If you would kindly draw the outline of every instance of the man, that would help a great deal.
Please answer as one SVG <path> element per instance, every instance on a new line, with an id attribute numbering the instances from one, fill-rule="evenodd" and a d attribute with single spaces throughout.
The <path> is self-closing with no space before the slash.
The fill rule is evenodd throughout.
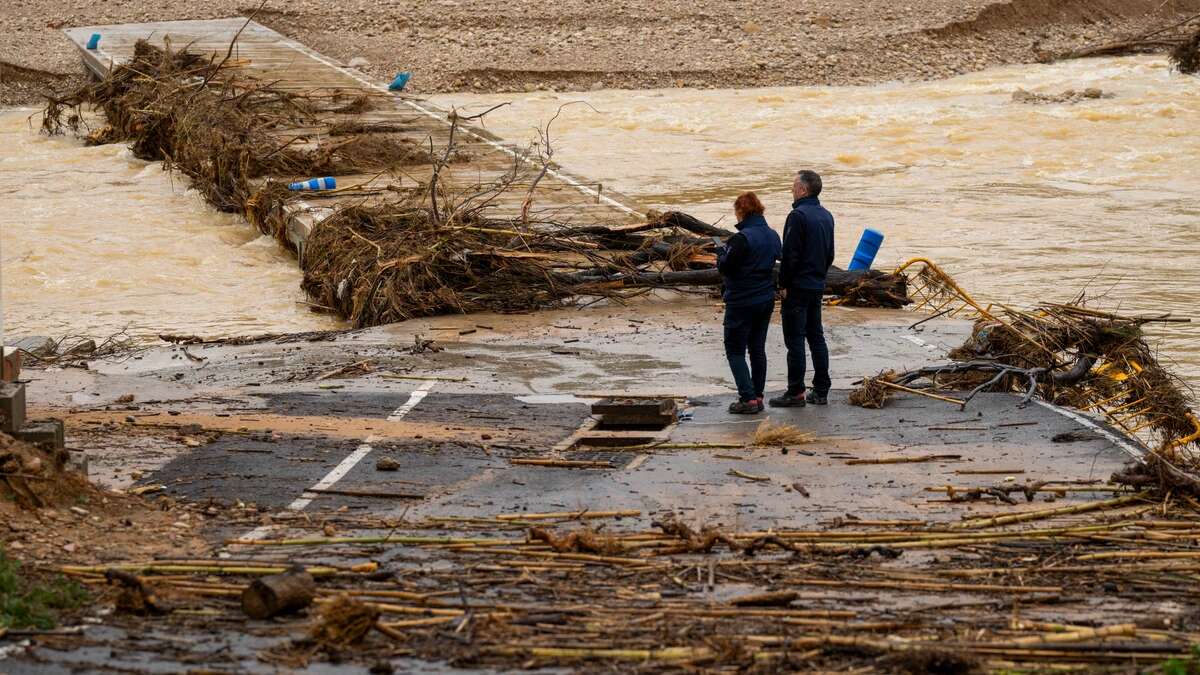
<path id="1" fill-rule="evenodd" d="M 828 348 L 823 333 L 821 311 L 827 273 L 834 260 L 834 219 L 818 200 L 823 186 L 820 176 L 811 170 L 801 170 L 794 179 L 792 189 L 794 201 L 784 229 L 780 272 L 778 281 L 783 301 L 781 315 L 785 344 L 787 348 L 788 384 L 786 392 L 770 401 L 772 407 L 802 407 L 807 404 L 826 405 L 831 385 Z M 814 372 L 812 388 L 806 392 L 805 381 L 806 361 L 805 342 L 811 348 Z"/>

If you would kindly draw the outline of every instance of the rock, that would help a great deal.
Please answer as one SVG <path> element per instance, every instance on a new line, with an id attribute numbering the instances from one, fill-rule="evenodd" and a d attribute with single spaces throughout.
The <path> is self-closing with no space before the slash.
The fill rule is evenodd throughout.
<path id="1" fill-rule="evenodd" d="M 355 56 L 348 61 L 347 65 L 352 68 L 361 68 L 366 67 L 370 65 L 370 61 L 364 57 L 360 56 Z"/>
<path id="2" fill-rule="evenodd" d="M 80 355 L 91 354 L 95 352 L 97 347 L 96 342 L 90 339 L 86 339 L 75 344 L 63 352 L 67 355 Z"/>
<path id="3" fill-rule="evenodd" d="M 40 475 L 43 468 L 43 463 L 40 457 L 33 455 L 28 455 L 23 458 L 22 463 L 22 468 L 23 472 L 32 475 Z"/>
<path id="4" fill-rule="evenodd" d="M 376 465 L 376 470 L 381 471 L 397 471 L 400 467 L 399 462 L 392 458 L 387 456 L 378 458 Z"/>
<path id="5" fill-rule="evenodd" d="M 31 336 L 14 341 L 9 345 L 17 348 L 37 357 L 44 357 L 56 354 L 57 348 L 57 343 L 52 339 L 48 337 L 36 336 Z"/>
<path id="6" fill-rule="evenodd" d="M 1092 99 L 1112 98 L 1113 94 L 1107 94 L 1098 88 L 1093 87 L 1078 91 L 1070 88 L 1059 94 L 1046 94 L 1031 92 L 1018 88 L 1012 95 L 1012 102 L 1030 104 L 1078 103 L 1083 100 Z"/>

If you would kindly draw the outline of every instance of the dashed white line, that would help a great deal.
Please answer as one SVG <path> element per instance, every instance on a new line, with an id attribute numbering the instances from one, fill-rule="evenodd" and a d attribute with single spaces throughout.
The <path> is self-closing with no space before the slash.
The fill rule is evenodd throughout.
<path id="1" fill-rule="evenodd" d="M 367 437 L 364 442 L 319 481 L 304 492 L 302 496 L 296 499 L 285 508 L 290 511 L 303 511 L 315 497 L 312 491 L 329 489 L 345 476 L 373 450 L 372 443 L 380 439 L 373 435 Z M 426 381 L 413 391 L 406 402 L 390 414 L 386 419 L 391 422 L 399 421 L 412 411 L 428 394 L 435 383 Z M 239 539 L 246 540 L 257 540 L 262 538 L 273 529 L 275 525 L 262 525 L 246 533 Z"/>
<path id="2" fill-rule="evenodd" d="M 352 70 L 341 66 L 302 44 L 276 33 L 280 43 L 352 78 L 367 87 L 392 95 L 396 101 L 449 126 L 451 123 L 442 112 L 429 109 L 411 100 L 397 96 L 385 86 L 364 77 Z M 603 194 L 597 190 L 580 182 L 572 177 L 554 169 L 550 169 L 546 172 L 570 185 L 579 192 L 594 197 L 599 201 L 628 214 L 639 215 L 636 210 Z M 468 128 L 458 127 L 459 132 L 469 135 L 480 141 L 525 163 L 536 165 L 534 161 L 513 149 Z"/>

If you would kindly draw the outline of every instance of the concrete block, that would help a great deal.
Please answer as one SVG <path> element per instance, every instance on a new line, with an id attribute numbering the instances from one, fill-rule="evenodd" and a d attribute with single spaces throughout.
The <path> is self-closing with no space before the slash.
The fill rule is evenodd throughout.
<path id="1" fill-rule="evenodd" d="M 15 382 L 20 378 L 21 364 L 21 351 L 14 347 L 4 347 L 3 352 L 2 367 L 0 367 L 0 381 L 7 382 Z"/>
<path id="2" fill-rule="evenodd" d="M 14 341 L 10 346 L 16 349 L 25 351 L 35 356 L 41 357 L 50 356 L 56 353 L 58 342 L 52 338 L 41 336 L 31 336 Z"/>
<path id="3" fill-rule="evenodd" d="M 81 451 L 69 451 L 67 463 L 67 468 L 81 473 L 86 477 L 88 474 L 88 458 L 85 452 Z"/>
<path id="4" fill-rule="evenodd" d="M 28 423 L 15 432 L 14 437 L 47 450 L 59 450 L 64 448 L 65 442 L 64 425 L 61 420 L 42 420 Z"/>
<path id="5" fill-rule="evenodd" d="M 677 406 L 675 399 L 605 399 L 592 405 L 591 410 L 593 414 L 601 416 L 602 424 L 607 427 L 617 426 L 662 427 L 675 422 Z"/>
<path id="6" fill-rule="evenodd" d="M 26 423 L 26 409 L 25 388 L 24 384 L 7 382 L 0 382 L 0 430 L 6 433 L 13 434 Z"/>

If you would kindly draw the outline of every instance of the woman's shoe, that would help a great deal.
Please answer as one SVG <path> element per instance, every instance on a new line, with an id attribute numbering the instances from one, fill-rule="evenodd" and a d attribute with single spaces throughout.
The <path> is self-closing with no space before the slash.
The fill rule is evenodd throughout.
<path id="1" fill-rule="evenodd" d="M 732 414 L 756 414 L 763 411 L 764 407 L 760 399 L 753 399 L 749 401 L 738 401 L 730 404 L 728 410 Z"/>

